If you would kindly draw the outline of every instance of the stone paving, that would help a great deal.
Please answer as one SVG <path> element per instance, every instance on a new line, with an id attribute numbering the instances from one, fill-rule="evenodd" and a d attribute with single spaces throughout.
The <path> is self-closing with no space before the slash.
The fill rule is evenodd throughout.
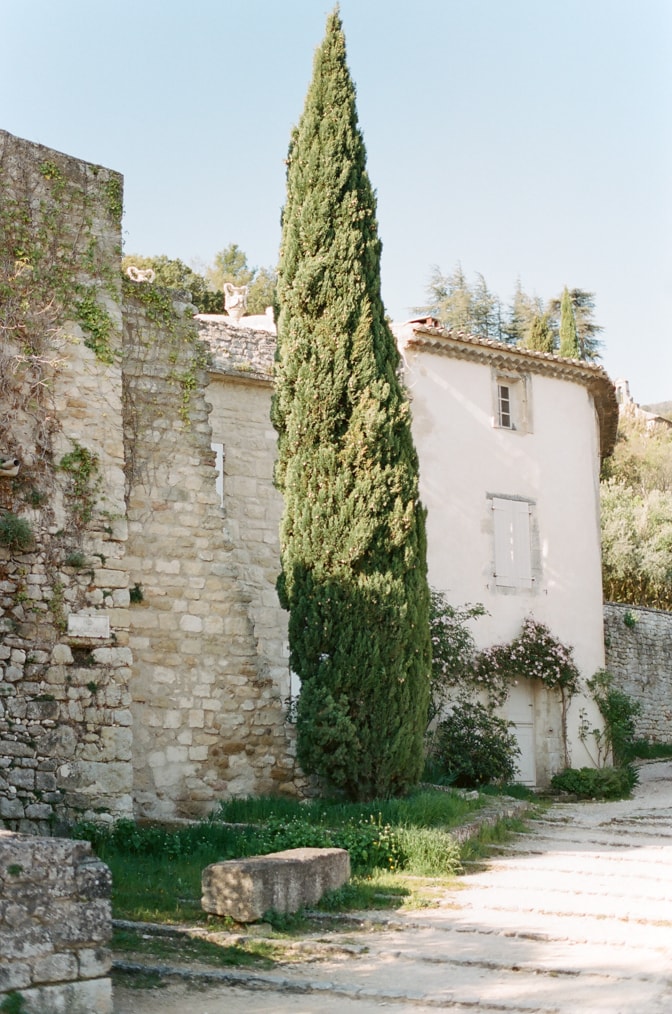
<path id="1" fill-rule="evenodd" d="M 662 1014 L 672 1010 L 672 762 L 643 764 L 632 801 L 558 804 L 481 871 L 463 877 L 456 888 L 447 890 L 438 907 L 386 916 L 367 914 L 381 923 L 362 932 L 328 936 L 331 943 L 345 946 L 322 952 L 317 960 L 282 965 L 270 973 L 214 973 L 206 987 L 189 982 L 174 982 L 158 993 L 118 992 L 115 1009 L 120 1014 L 227 1014 L 288 1013 L 365 1014 L 388 1007 L 401 1011 L 505 1012 L 509 1014 Z"/>

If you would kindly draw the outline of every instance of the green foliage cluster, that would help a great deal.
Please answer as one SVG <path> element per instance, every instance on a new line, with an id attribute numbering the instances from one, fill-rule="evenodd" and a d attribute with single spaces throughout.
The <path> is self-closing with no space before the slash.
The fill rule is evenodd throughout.
<path id="1" fill-rule="evenodd" d="M 475 663 L 475 681 L 477 685 L 489 691 L 490 699 L 500 703 L 505 700 L 512 682 L 522 678 L 539 680 L 550 690 L 558 689 L 570 696 L 577 692 L 579 683 L 579 673 L 573 657 L 572 648 L 559 641 L 544 624 L 527 617 L 523 623 L 521 633 L 509 643 L 493 646 L 480 652 Z"/>
<path id="2" fill-rule="evenodd" d="M 212 862 L 299 847 L 339 847 L 349 851 L 353 872 L 361 877 L 380 870 L 439 875 L 453 873 L 459 868 L 459 849 L 449 830 L 481 805 L 480 800 L 468 801 L 450 792 L 422 791 L 403 799 L 381 800 L 365 805 L 319 800 L 303 803 L 272 798 L 228 801 L 208 820 L 177 829 L 151 825 L 142 826 L 130 820 L 120 820 L 111 825 L 94 822 L 81 822 L 72 828 L 71 837 L 90 841 L 99 857 L 106 861 L 122 858 L 177 863 L 194 860 L 199 868 Z"/>
<path id="3" fill-rule="evenodd" d="M 203 275 L 190 267 L 178 258 L 169 258 L 164 255 L 151 256 L 127 255 L 121 260 L 124 273 L 130 265 L 143 269 L 152 269 L 155 273 L 155 286 L 169 290 L 188 291 L 194 304 L 200 313 L 224 313 L 224 294 L 212 289 Z M 153 286 L 143 285 L 136 288 L 149 289 Z"/>
<path id="4" fill-rule="evenodd" d="M 552 634 L 547 626 L 529 617 L 524 620 L 520 634 L 510 642 L 492 646 L 477 653 L 469 622 L 487 613 L 481 604 L 453 608 L 447 601 L 444 594 L 433 589 L 431 593 L 430 625 L 432 646 L 432 699 L 430 707 L 430 719 L 439 713 L 446 702 L 452 689 L 487 692 L 489 703 L 494 706 L 505 702 L 512 684 L 521 679 L 537 679 L 550 690 L 559 689 L 570 696 L 578 691 L 579 676 L 571 647 L 565 645 Z"/>
<path id="5" fill-rule="evenodd" d="M 92 518 L 96 500 L 96 492 L 100 484 L 99 461 L 97 455 L 81 445 L 77 441 L 73 441 L 73 449 L 61 458 L 58 467 L 68 476 L 69 482 L 68 494 L 71 501 L 73 517 L 77 525 L 81 527 L 87 524 Z"/>
<path id="6" fill-rule="evenodd" d="M 0 544 L 13 551 L 25 551 L 32 547 L 34 540 L 34 535 L 30 523 L 25 519 L 20 517 L 9 511 L 0 510 Z"/>
<path id="7" fill-rule="evenodd" d="M 555 297 L 545 302 L 538 297 L 527 295 L 519 281 L 510 305 L 506 307 L 497 295 L 490 290 L 482 274 L 477 274 L 475 282 L 470 284 L 459 262 L 451 274 L 444 274 L 438 267 L 434 268 L 427 289 L 427 304 L 415 308 L 416 312 L 437 317 L 444 327 L 486 339 L 506 342 L 528 350 L 556 353 L 562 343 L 562 297 L 567 293 L 568 302 L 565 307 L 565 328 L 569 327 L 570 311 L 574 326 L 571 357 L 586 360 L 599 360 L 601 343 L 598 337 L 603 328 L 594 322 L 595 301 L 594 294 L 581 289 L 564 290 L 563 296 Z M 571 354 L 561 349 L 560 355 Z"/>
<path id="8" fill-rule="evenodd" d="M 28 1010 L 27 1004 L 25 999 L 21 993 L 15 990 L 11 990 L 2 1000 L 0 1004 L 0 1011 L 3 1014 L 25 1014 Z"/>
<path id="9" fill-rule="evenodd" d="M 659 759 L 672 757 L 672 743 L 652 742 L 645 740 L 636 740 L 630 744 L 628 751 L 629 759 Z"/>
<path id="10" fill-rule="evenodd" d="M 572 359 L 580 359 L 580 352 L 577 328 L 573 304 L 569 291 L 566 286 L 562 294 L 559 339 L 559 355 Z"/>
<path id="11" fill-rule="evenodd" d="M 601 756 L 612 755 L 614 765 L 619 766 L 627 763 L 631 756 L 636 733 L 635 720 L 641 709 L 641 705 L 616 686 L 613 675 L 606 670 L 598 670 L 586 684 L 597 705 L 604 721 L 604 731 L 592 730 Z"/>
<path id="12" fill-rule="evenodd" d="M 193 393 L 198 389 L 198 373 L 208 366 L 208 355 L 204 345 L 199 340 L 193 322 L 191 309 L 186 308 L 182 316 L 177 313 L 173 296 L 170 289 L 160 287 L 155 284 L 136 284 L 125 278 L 123 284 L 125 296 L 142 304 L 146 318 L 162 332 L 164 340 L 168 340 L 167 358 L 171 368 L 169 379 L 171 383 L 179 387 L 181 394 L 180 417 L 185 427 L 189 427 Z"/>
<path id="13" fill-rule="evenodd" d="M 432 653 L 431 691 L 428 718 L 429 723 L 438 715 L 445 704 L 451 689 L 462 686 L 473 678 L 476 649 L 474 637 L 468 625 L 469 621 L 487 614 L 482 604 L 453 607 L 448 603 L 444 594 L 434 589 L 430 589 L 430 626 Z"/>
<path id="14" fill-rule="evenodd" d="M 114 330 L 114 324 L 110 315 L 97 299 L 95 291 L 89 288 L 75 303 L 75 309 L 78 321 L 85 332 L 84 345 L 92 350 L 100 362 L 110 366 L 114 361 L 114 355 L 111 344 L 111 340 Z"/>
<path id="15" fill-rule="evenodd" d="M 248 287 L 247 314 L 264 314 L 268 306 L 275 306 L 276 298 L 277 275 L 273 268 L 250 267 L 245 253 L 233 242 L 215 255 L 213 263 L 202 272 L 191 267 L 178 258 L 170 258 L 165 255 L 146 256 L 140 255 L 127 255 L 121 260 L 124 273 L 130 265 L 143 269 L 152 269 L 155 273 L 155 285 L 171 290 L 188 291 L 194 304 L 200 313 L 221 314 L 225 312 L 225 301 L 222 289 L 225 282 Z"/>
<path id="16" fill-rule="evenodd" d="M 230 244 L 226 248 L 216 254 L 213 263 L 206 271 L 206 277 L 210 286 L 216 290 L 221 290 L 225 283 L 229 282 L 236 286 L 247 286 L 247 314 L 264 314 L 268 306 L 275 307 L 277 299 L 277 275 L 274 269 L 268 268 L 249 267 L 245 253 L 235 244 Z"/>
<path id="17" fill-rule="evenodd" d="M 637 771 L 631 764 L 619 767 L 587 768 L 574 769 L 569 768 L 552 776 L 551 787 L 554 791 L 572 794 L 580 798 L 613 800 L 629 797 L 638 780 Z"/>
<path id="18" fill-rule="evenodd" d="M 672 432 L 662 428 L 650 431 L 640 422 L 622 417 L 619 423 L 618 438 L 614 453 L 603 465 L 601 488 L 601 516 L 603 585 L 605 600 L 672 610 Z"/>
<path id="19" fill-rule="evenodd" d="M 432 759 L 447 782 L 463 787 L 476 787 L 490 783 L 503 783 L 513 781 L 516 773 L 516 758 L 520 752 L 516 739 L 510 729 L 511 723 L 493 713 L 491 709 L 477 701 L 461 698 L 453 706 L 449 715 L 438 724 L 433 744 Z"/>
<path id="20" fill-rule="evenodd" d="M 422 741 L 428 706 L 430 666 L 425 518 L 418 501 L 418 462 L 411 435 L 408 403 L 397 377 L 399 359 L 380 296 L 380 250 L 373 192 L 366 170 L 366 153 L 357 120 L 355 90 L 346 64 L 345 41 L 337 11 L 329 16 L 325 40 L 316 53 L 313 77 L 299 125 L 293 133 L 289 151 L 278 288 L 280 310 L 273 419 L 279 437 L 276 483 L 284 498 L 281 543 L 282 572 L 278 585 L 281 602 L 289 611 L 290 664 L 302 682 L 297 711 L 297 753 L 304 771 L 320 776 L 355 800 L 402 793 L 418 781 L 423 765 Z"/>

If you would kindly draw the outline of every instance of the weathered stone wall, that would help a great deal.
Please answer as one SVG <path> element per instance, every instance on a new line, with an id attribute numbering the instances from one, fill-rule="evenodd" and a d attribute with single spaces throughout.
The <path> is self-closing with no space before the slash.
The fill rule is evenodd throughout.
<path id="1" fill-rule="evenodd" d="M 135 662 L 133 688 L 135 794 L 137 814 L 155 817 L 192 816 L 209 811 L 218 799 L 238 795 L 295 790 L 293 748 L 283 710 L 282 691 L 259 649 L 250 604 L 253 581 L 241 579 L 240 563 L 228 534 L 217 488 L 213 436 L 204 391 L 208 381 L 205 345 L 197 339 L 193 323 L 178 305 L 176 317 L 158 312 L 154 301 L 163 297 L 154 287 L 137 286 L 126 303 L 125 392 L 129 535 L 127 563 L 137 603 L 132 606 L 131 643 Z M 229 431 L 221 439 L 228 445 Z"/>
<path id="2" fill-rule="evenodd" d="M 110 875 L 107 867 L 93 856 L 89 843 L 56 839 L 33 838 L 0 830 L 0 1007 L 9 992 L 16 991 L 22 996 L 27 1014 L 47 1014 L 66 1011 L 70 1014 L 109 1014 L 112 1010 L 111 981 L 109 977 L 110 960 L 107 945 L 111 934 Z"/>
<path id="3" fill-rule="evenodd" d="M 3 188 L 0 217 L 0 455 L 21 461 L 17 476 L 0 476 L 0 569 L 0 825 L 23 831 L 46 831 L 60 818 L 91 817 L 102 810 L 118 816 L 131 813 L 130 719 L 127 580 L 123 560 L 126 535 L 121 404 L 121 178 L 118 174 L 0 132 L 0 172 Z M 18 544 L 6 536 L 8 526 L 27 525 L 31 538 Z"/>
<path id="4" fill-rule="evenodd" d="M 641 712 L 635 720 L 636 737 L 653 742 L 672 743 L 672 614 L 652 609 L 609 603 L 604 606 L 606 668 L 615 676 L 618 687 L 641 705 Z"/>
<path id="5" fill-rule="evenodd" d="M 282 497 L 273 484 L 273 473 L 277 452 L 277 435 L 270 421 L 275 337 L 269 333 L 244 327 L 245 317 L 235 326 L 224 318 L 203 316 L 199 320 L 199 332 L 208 344 L 212 357 L 208 398 L 211 403 L 210 419 L 214 444 L 222 447 L 223 469 L 220 488 L 225 508 L 225 528 L 232 545 L 232 555 L 238 566 L 241 584 L 250 599 L 249 611 L 261 661 L 283 699 L 289 698 L 291 690 L 288 657 L 287 613 L 281 609 L 276 590 L 276 580 L 280 569 L 279 528 L 282 511 Z"/>

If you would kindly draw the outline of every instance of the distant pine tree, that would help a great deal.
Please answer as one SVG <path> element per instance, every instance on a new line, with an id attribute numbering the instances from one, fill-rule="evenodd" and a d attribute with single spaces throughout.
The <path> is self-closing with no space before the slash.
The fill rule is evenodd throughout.
<path id="1" fill-rule="evenodd" d="M 418 462 L 411 435 L 408 405 L 397 376 L 399 357 L 384 312 L 380 291 L 380 252 L 373 192 L 369 180 L 338 8 L 328 18 L 326 36 L 315 57 L 313 76 L 299 125 L 293 132 L 289 151 L 278 285 L 279 316 L 276 390 L 272 412 L 280 446 L 275 480 L 284 497 L 281 543 L 282 572 L 277 585 L 282 603 L 289 611 L 290 665 L 302 681 L 297 716 L 297 756 L 304 770 L 321 776 L 356 800 L 402 793 L 417 782 L 423 766 L 423 735 L 427 715 L 431 661 L 424 511 L 418 502 Z"/>
<path id="2" fill-rule="evenodd" d="M 577 359 L 581 357 L 573 304 L 569 291 L 566 286 L 562 294 L 560 314 L 560 336 L 559 355 L 568 358 Z"/>

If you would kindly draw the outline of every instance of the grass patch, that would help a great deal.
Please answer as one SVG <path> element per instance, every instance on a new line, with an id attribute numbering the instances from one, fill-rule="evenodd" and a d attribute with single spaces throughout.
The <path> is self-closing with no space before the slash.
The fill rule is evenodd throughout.
<path id="1" fill-rule="evenodd" d="M 403 798 L 374 801 L 370 803 L 349 803 L 336 800 L 314 800 L 299 802 L 294 800 L 265 797 L 232 800 L 221 803 L 216 813 L 216 819 L 230 822 L 261 823 L 271 818 L 300 818 L 311 824 L 333 827 L 352 821 L 379 819 L 383 824 L 426 827 L 454 826 L 483 803 L 478 800 L 467 800 L 457 793 L 423 789 Z"/>
<path id="2" fill-rule="evenodd" d="M 201 871 L 211 863 L 303 846 L 337 846 L 349 850 L 353 876 L 347 885 L 323 899 L 319 907 L 324 912 L 392 908 L 425 903 L 426 887 L 417 878 L 450 879 L 460 872 L 465 846 L 457 846 L 450 829 L 472 818 L 489 797 L 468 800 L 457 793 L 425 788 L 403 799 L 384 800 L 365 805 L 321 800 L 303 802 L 267 798 L 226 802 L 209 820 L 175 829 L 158 826 L 142 826 L 126 819 L 107 826 L 89 822 L 75 825 L 71 836 L 91 841 L 97 855 L 110 866 L 113 880 L 112 903 L 114 918 L 171 924 L 184 922 L 228 929 L 227 923 L 201 911 Z M 282 917 L 273 925 L 296 925 L 296 917 Z"/>
<path id="3" fill-rule="evenodd" d="M 672 744 L 668 743 L 649 742 L 644 740 L 637 740 L 627 747 L 628 760 L 639 759 L 661 759 L 672 758 Z"/>
<path id="4" fill-rule="evenodd" d="M 511 839 L 512 834 L 526 830 L 526 825 L 524 821 L 517 818 L 505 818 L 492 825 L 482 827 L 477 835 L 463 843 L 461 847 L 461 857 L 464 862 L 475 862 L 486 859 L 496 853 L 498 846 L 506 844 Z"/>

